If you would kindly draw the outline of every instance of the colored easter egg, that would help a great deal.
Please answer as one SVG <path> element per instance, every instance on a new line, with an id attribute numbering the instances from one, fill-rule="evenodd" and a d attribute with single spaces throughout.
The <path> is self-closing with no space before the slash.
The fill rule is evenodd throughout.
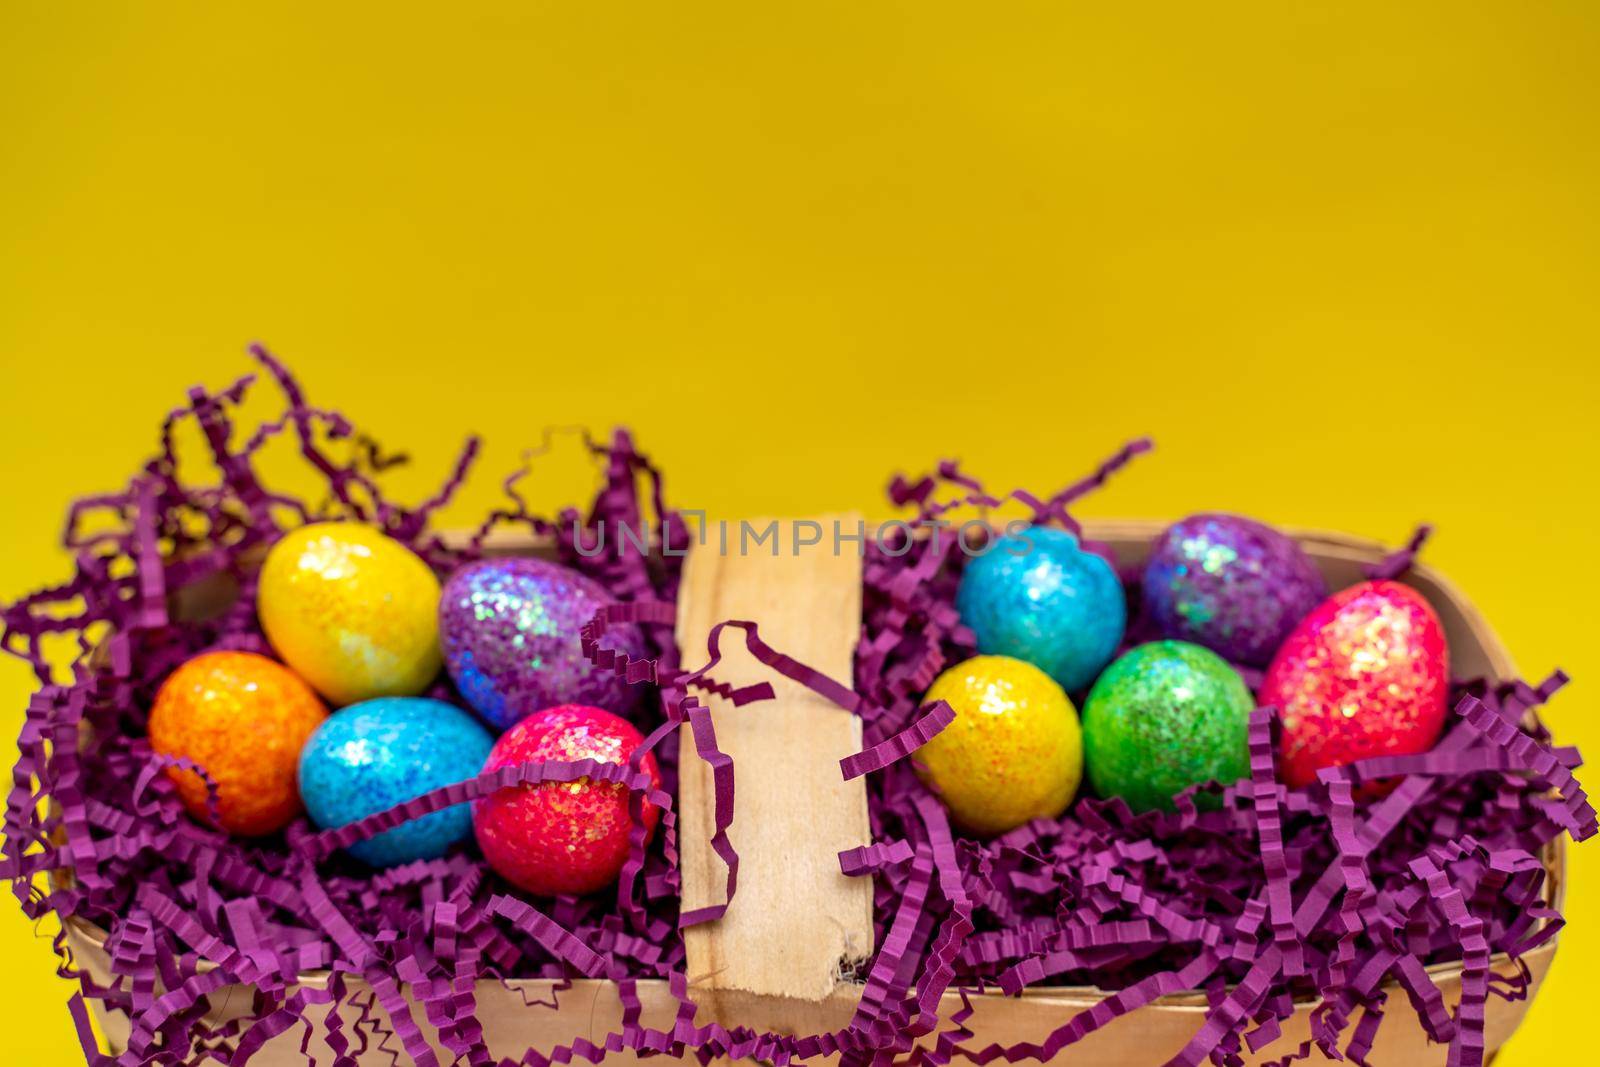
<path id="1" fill-rule="evenodd" d="M 1430 750 L 1445 722 L 1449 681 L 1449 655 L 1442 625 L 1435 611 L 1415 589 L 1394 581 L 1366 581 L 1334 594 L 1308 614 L 1286 640 L 1268 668 L 1258 696 L 1261 704 L 1277 706 L 1281 720 L 1279 774 L 1291 787 L 1311 784 L 1320 768 L 1344 765 L 1367 756 L 1416 754 Z"/>
<path id="2" fill-rule="evenodd" d="M 1036 818 L 1054 818 L 1066 809 L 1081 781 L 1083 758 L 1078 714 L 1063 689 L 1043 671 L 1029 663 L 1008 657 L 981 655 L 952 667 L 939 676 L 925 695 L 925 702 L 945 700 L 957 714 L 954 721 L 916 752 L 913 764 L 920 778 L 941 798 L 958 824 L 975 833 L 987 835 L 1005 832 Z"/>
<path id="3" fill-rule="evenodd" d="M 288 669 L 269 658 L 249 652 L 223 651 L 200 654 L 181 665 L 161 685 L 149 715 L 148 730 L 152 751 L 162 755 L 186 758 L 203 767 L 215 787 L 221 828 L 240 835 L 264 835 L 281 829 L 303 810 L 296 787 L 296 768 L 303 743 L 327 716 L 326 708 L 307 684 Z M 174 781 L 184 806 L 197 820 L 208 822 L 208 790 L 203 777 L 191 771 L 169 766 L 166 773 Z"/>
<path id="4" fill-rule="evenodd" d="M 258 615 L 268 640 L 284 661 L 334 704 L 346 704 L 382 696 L 409 696 L 423 691 L 439 672 L 440 660 L 436 629 L 440 583 L 426 563 L 404 546 L 373 528 L 352 521 L 303 525 L 285 535 L 270 549 L 259 576 Z"/>
<path id="5" fill-rule="evenodd" d="M 1173 524 L 1155 542 L 1143 573 L 1141 592 L 1144 611 L 1162 636 L 1207 646 L 1232 662 L 1263 667 L 1297 623 L 1328 595 L 1321 573 L 1293 538 L 1254 520 L 1227 514 L 1197 514 Z"/>
<path id="6" fill-rule="evenodd" d="M 635 691 L 614 672 L 596 667 L 581 651 L 581 628 L 603 607 L 616 601 L 599 583 L 567 567 L 537 559 L 519 557 L 483 560 L 463 566 L 447 580 L 439 606 L 439 629 L 447 668 L 462 696 L 496 729 L 505 729 L 531 713 L 562 704 L 593 705 L 620 712 L 634 705 Z M 610 628 L 600 644 L 636 659 L 644 655 L 643 639 L 636 626 Z"/>
<path id="7" fill-rule="evenodd" d="M 975 633 L 979 652 L 1025 660 L 1044 671 L 1069 692 L 1086 687 L 1111 658 L 1124 634 L 1126 607 L 1122 586 L 1108 561 L 1081 548 L 1075 536 L 1063 530 L 1032 526 L 1022 532 L 999 536 L 985 554 L 969 561 L 960 581 L 956 603 L 962 622 Z"/>
<path id="8" fill-rule="evenodd" d="M 629 854 L 629 834 L 634 824 L 630 811 L 630 794 L 624 785 L 581 778 L 573 782 L 545 782 L 502 789 L 476 802 L 472 819 L 480 848 L 492 868 L 516 886 L 536 895 L 579 895 L 595 892 L 616 880 Z M 496 741 L 484 770 L 531 762 L 593 760 L 625 765 L 644 739 L 625 719 L 597 707 L 564 705 L 536 713 L 517 722 Z M 653 753 L 646 753 L 641 766 L 657 789 L 661 778 Z M 653 831 L 660 814 L 656 808 L 646 802 L 641 815 L 647 832 Z"/>
<path id="9" fill-rule="evenodd" d="M 480 772 L 493 744 L 493 737 L 473 715 L 448 703 L 424 698 L 389 697 L 360 702 L 337 711 L 318 728 L 306 744 L 299 761 L 299 788 L 309 816 L 322 828 L 339 827 L 377 813 L 443 786 L 473 778 Z M 384 867 L 437 857 L 471 834 L 471 805 L 463 804 L 431 813 L 351 845 L 347 851 L 370 866 Z"/>
<path id="10" fill-rule="evenodd" d="M 1090 784 L 1101 797 L 1122 797 L 1134 811 L 1173 807 L 1173 798 L 1188 787 L 1212 781 L 1227 785 L 1249 775 L 1248 725 L 1255 703 L 1242 677 L 1215 652 L 1193 643 L 1165 640 L 1137 646 L 1118 658 L 1099 678 L 1086 701 L 1083 718 L 1085 756 Z"/>

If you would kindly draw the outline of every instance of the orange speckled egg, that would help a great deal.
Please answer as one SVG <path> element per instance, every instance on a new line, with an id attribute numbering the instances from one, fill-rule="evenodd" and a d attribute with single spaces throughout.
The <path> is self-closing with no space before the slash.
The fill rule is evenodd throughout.
<path id="1" fill-rule="evenodd" d="M 221 828 L 240 835 L 259 835 L 278 831 L 302 811 L 296 784 L 297 764 L 304 743 L 328 713 L 312 689 L 291 671 L 271 659 L 253 653 L 224 651 L 201 654 L 183 664 L 164 681 L 149 715 L 148 730 L 153 750 L 160 754 L 186 758 L 203 767 L 216 786 Z M 197 773 L 173 767 L 168 770 L 189 813 L 208 823 L 206 783 Z"/>
<path id="2" fill-rule="evenodd" d="M 421 693 L 438 674 L 441 664 L 437 627 L 440 582 L 425 562 L 400 543 L 370 527 L 352 521 L 309 524 L 286 534 L 269 552 L 260 575 L 257 609 L 266 636 L 283 660 L 331 702 L 341 705 L 384 696 L 409 696 Z"/>

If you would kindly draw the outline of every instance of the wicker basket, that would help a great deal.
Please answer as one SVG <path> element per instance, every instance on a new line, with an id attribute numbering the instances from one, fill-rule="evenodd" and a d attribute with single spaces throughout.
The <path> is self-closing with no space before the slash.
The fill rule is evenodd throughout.
<path id="1" fill-rule="evenodd" d="M 621 1025 L 622 1006 L 613 983 L 581 979 L 556 992 L 560 983 L 547 980 L 479 981 L 476 1004 L 487 1042 L 495 1057 L 517 1056 L 530 1045 L 545 1049 L 584 1037 L 598 1042 Z M 831 961 L 829 975 L 795 975 L 796 986 L 823 994 L 791 995 L 737 988 L 695 968 L 707 949 L 703 946 L 689 956 L 690 987 L 706 1018 L 800 1035 L 843 1027 L 854 1010 L 860 987 L 839 978 L 838 959 Z M 1201 995 L 1167 996 L 1111 1022 L 1063 1052 L 1058 1060 L 1104 1067 L 1140 1067 L 1164 1062 L 1184 1046 L 1203 1020 L 1207 1007 Z M 1041 1040 L 1053 1029 L 1106 996 L 1092 987 L 1038 987 L 1012 998 L 994 994 L 973 997 L 974 1012 L 965 1025 L 976 1034 L 969 1047 Z M 1429 599 L 1444 623 L 1456 676 L 1504 680 L 1517 676 L 1508 652 L 1472 604 L 1448 580 L 1420 565 L 1406 579 Z M 1428 1042 L 1406 995 L 1390 996 L 1371 1062 L 1416 1067 L 1446 1063 L 1446 1048 Z M 1363 567 L 1384 557 L 1383 546 L 1342 534 L 1291 530 L 1335 589 L 1360 581 Z M 1486 1006 L 1485 1048 L 1491 1054 L 1515 1032 L 1557 949 L 1553 938 L 1522 958 L 1531 975 L 1530 1000 L 1512 1001 L 1491 997 Z M 1123 564 L 1138 564 L 1164 525 L 1150 520 L 1088 523 L 1086 535 L 1110 544 Z M 109 980 L 103 932 L 81 921 L 68 921 L 65 940 L 76 961 L 97 981 Z M 1309 1016 L 1316 1003 L 1307 1000 L 1285 1024 L 1280 1039 L 1253 1055 L 1253 1061 L 1278 1059 L 1309 1039 Z M 677 1006 L 664 981 L 639 982 L 644 1025 L 669 1029 Z M 298 1027 L 269 1043 L 251 1062 L 266 1067 L 304 1064 Z M 251 1003 L 250 990 L 240 987 L 213 998 L 212 1023 L 243 1013 Z M 1564 886 L 1564 852 L 1559 839 L 1546 854 L 1548 898 L 1558 906 Z M 1461 965 L 1447 963 L 1429 969 L 1448 1006 L 1461 994 Z M 207 611 L 226 591 L 212 586 L 180 594 L 180 610 Z M 102 1015 L 95 1004 L 96 1020 L 113 1051 L 122 1049 L 127 1034 L 124 1019 Z M 495 554 L 547 554 L 549 547 L 527 539 L 505 538 L 493 543 Z M 751 884 L 761 870 L 743 866 L 735 908 L 761 897 Z M 807 915 L 767 915 L 762 925 L 782 931 L 803 931 Z M 744 800 L 748 791 L 762 789 L 762 776 L 745 767 L 739 772 L 740 812 L 753 810 Z M 684 860 L 685 897 L 696 891 L 692 855 Z M 945 997 L 940 1016 L 947 1018 L 962 1005 L 953 992 Z M 391 1055 L 371 1047 L 362 1063 L 388 1064 Z M 689 799 L 682 797 L 679 812 L 686 828 L 695 825 Z M 326 983 L 326 974 L 306 973 L 300 982 L 311 987 Z M 761 615 L 763 634 L 782 629 L 781 621 Z M 314 1037 L 310 1050 L 323 1063 L 331 1053 Z M 1505 956 L 1495 956 L 1492 965 L 1503 974 L 1512 966 Z M 613 1062 L 633 1062 L 625 1050 L 610 1057 Z M 718 924 L 708 924 L 706 936 L 716 942 Z M 838 635 L 851 648 L 855 633 Z M 415 1015 L 432 1037 L 419 1010 Z"/>

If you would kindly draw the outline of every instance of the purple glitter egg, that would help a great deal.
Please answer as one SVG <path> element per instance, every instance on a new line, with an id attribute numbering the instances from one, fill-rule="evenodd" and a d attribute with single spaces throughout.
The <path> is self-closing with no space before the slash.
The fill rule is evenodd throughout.
<path id="1" fill-rule="evenodd" d="M 613 672 L 596 667 L 581 653 L 580 630 L 600 609 L 616 600 L 594 580 L 560 565 L 527 557 L 476 561 L 455 572 L 444 586 L 440 603 L 440 638 L 447 669 L 463 698 L 491 725 L 502 731 L 534 712 L 562 704 L 589 705 L 624 714 L 636 700 L 636 691 Z M 637 659 L 644 655 L 643 639 L 636 627 L 611 628 L 600 644 Z"/>
<path id="2" fill-rule="evenodd" d="M 1292 538 L 1262 523 L 1236 515 L 1211 513 L 1191 516 L 1171 525 L 1155 542 L 1143 576 L 1142 597 L 1145 614 L 1162 636 L 1204 645 L 1233 662 L 1254 666 L 1265 665 L 1301 618 L 1327 597 L 1326 584 L 1315 566 Z"/>

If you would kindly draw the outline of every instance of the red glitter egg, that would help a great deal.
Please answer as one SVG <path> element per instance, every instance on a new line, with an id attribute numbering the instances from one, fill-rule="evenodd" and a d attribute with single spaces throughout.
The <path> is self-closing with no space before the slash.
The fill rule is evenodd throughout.
<path id="1" fill-rule="evenodd" d="M 473 815 L 477 841 L 490 866 L 508 881 L 531 893 L 544 896 L 588 894 L 616 880 L 629 854 L 630 795 L 624 785 L 583 779 L 568 783 L 548 782 L 499 790 L 477 802 Z M 570 762 L 588 758 L 607 763 L 626 764 L 644 738 L 628 721 L 602 709 L 581 705 L 564 705 L 540 711 L 516 723 L 495 743 L 484 770 L 530 762 Z M 654 754 L 647 754 L 641 764 L 657 789 L 661 778 Z M 645 803 L 642 815 L 647 832 L 652 832 L 660 815 L 655 807 Z"/>
<path id="2" fill-rule="evenodd" d="M 1445 719 L 1449 672 L 1448 650 L 1439 617 L 1420 594 L 1408 586 L 1392 581 L 1367 581 L 1333 595 L 1304 617 L 1276 653 L 1258 693 L 1258 704 L 1276 706 L 1281 712 L 1282 732 L 1278 763 L 1281 779 L 1294 788 L 1311 784 L 1320 768 L 1345 765 L 1369 756 L 1415 754 L 1427 751 L 1438 737 Z"/>

